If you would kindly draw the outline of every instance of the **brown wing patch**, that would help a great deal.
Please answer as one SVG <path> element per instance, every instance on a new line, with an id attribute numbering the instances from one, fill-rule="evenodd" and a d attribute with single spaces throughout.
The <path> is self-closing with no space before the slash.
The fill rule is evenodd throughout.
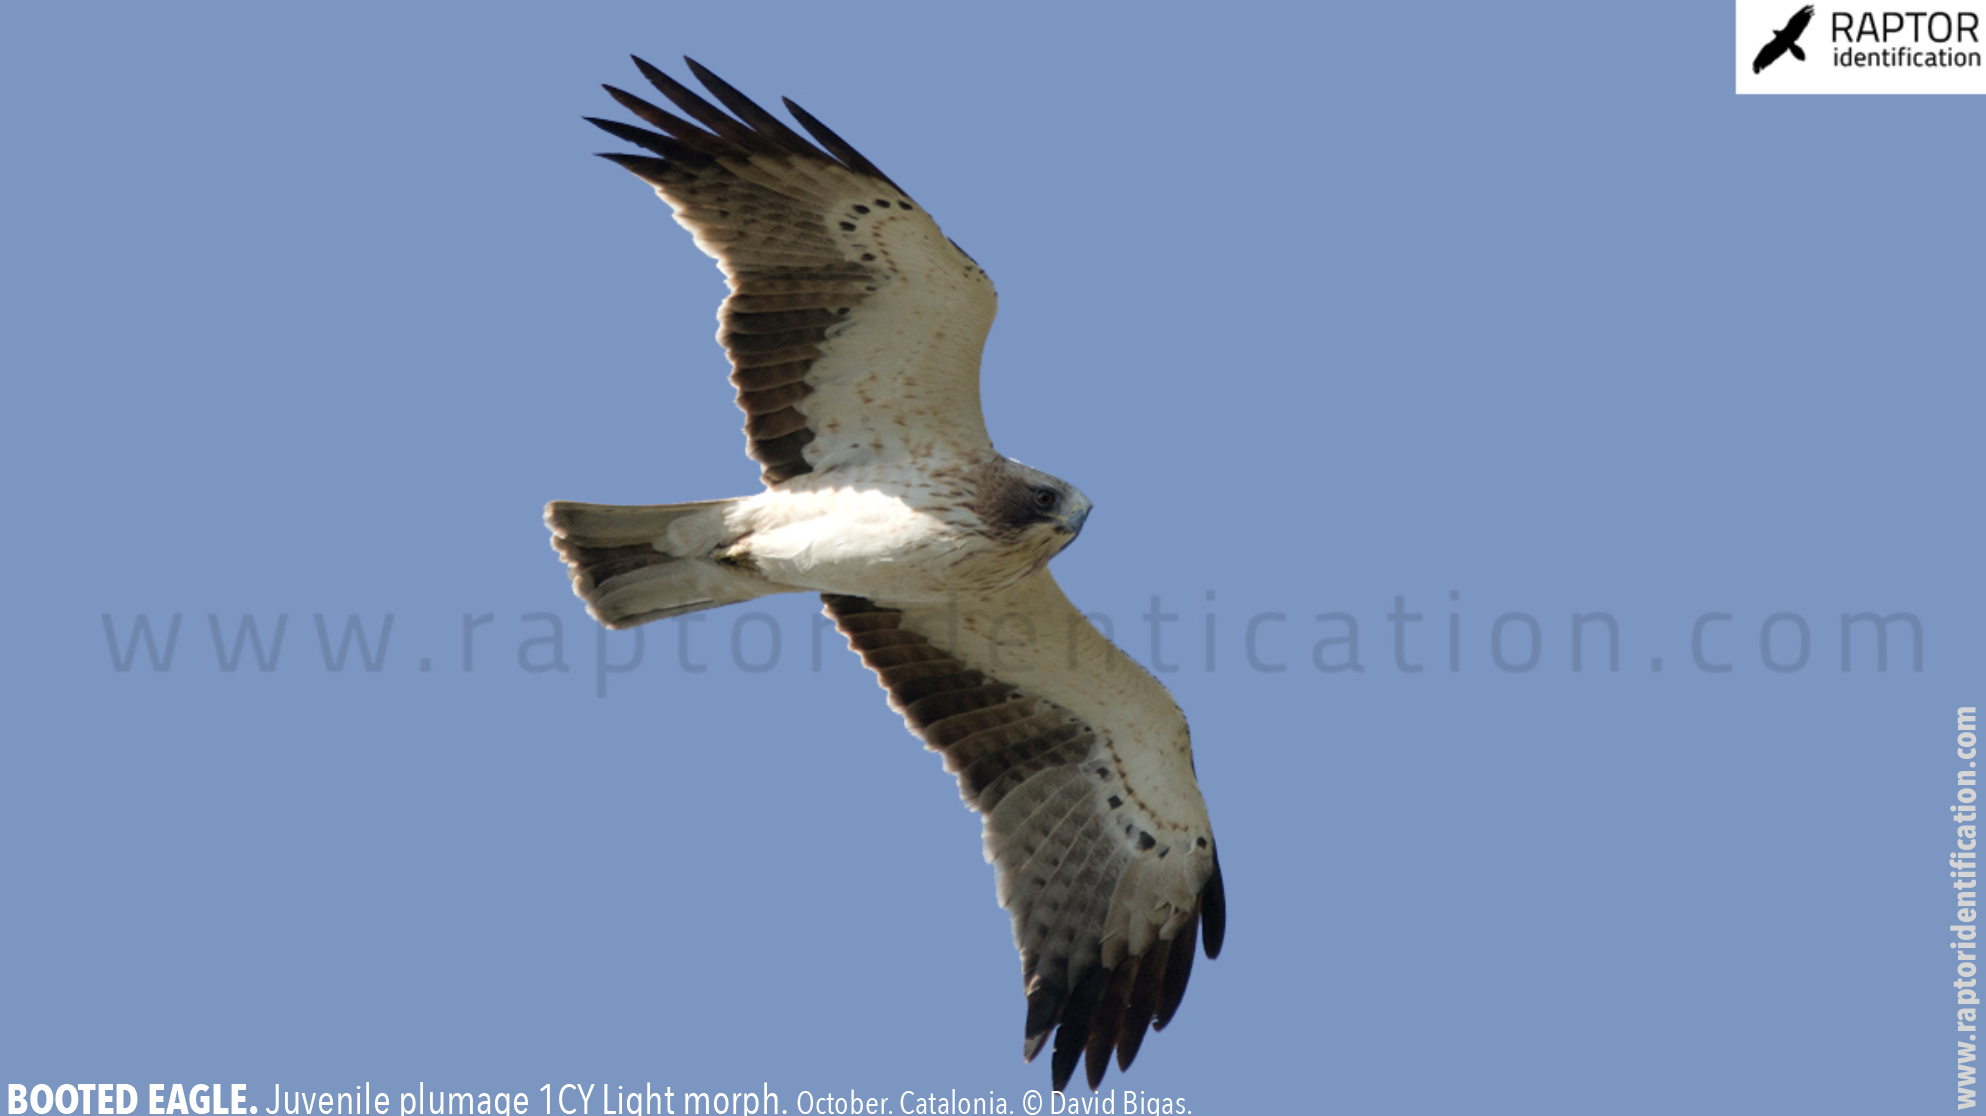
<path id="1" fill-rule="evenodd" d="M 1101 937 L 1116 885 L 1137 858 L 1163 856 L 1121 829 L 1113 816 L 1126 797 L 1094 728 L 1061 706 L 962 663 L 918 632 L 903 628 L 903 614 L 863 598 L 823 594 L 824 609 L 889 694 L 890 704 L 959 779 L 963 800 L 987 819 L 989 853 L 1000 873 L 1001 901 L 1013 917 L 1027 1003 L 1023 1056 L 1032 1061 L 1053 1033 L 1052 1083 L 1061 1092 L 1079 1061 L 1086 1061 L 1086 1079 L 1094 1091 L 1105 1075 L 1114 1048 L 1120 1069 L 1131 1066 L 1148 1028 L 1163 1029 L 1182 1002 L 1198 929 L 1210 959 L 1219 953 L 1225 920 L 1224 893 L 1216 855 L 1213 873 L 1187 923 L 1171 938 L 1105 967 Z"/>

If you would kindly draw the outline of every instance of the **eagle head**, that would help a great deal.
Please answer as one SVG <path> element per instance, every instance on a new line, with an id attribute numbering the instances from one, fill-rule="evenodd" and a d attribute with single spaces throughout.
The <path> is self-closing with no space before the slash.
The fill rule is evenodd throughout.
<path id="1" fill-rule="evenodd" d="M 970 505 L 986 535 L 1004 548 L 1033 557 L 1033 569 L 1072 543 L 1079 533 L 1093 505 L 1074 485 L 1010 459 L 1002 458 L 977 471 Z"/>

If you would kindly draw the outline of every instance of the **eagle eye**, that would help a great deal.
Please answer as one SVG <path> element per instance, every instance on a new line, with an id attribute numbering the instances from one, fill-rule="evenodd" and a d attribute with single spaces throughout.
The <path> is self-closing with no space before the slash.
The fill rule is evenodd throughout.
<path id="1" fill-rule="evenodd" d="M 1032 493 L 1032 500 L 1035 508 L 1042 513 L 1053 512 L 1059 503 L 1060 496 L 1054 489 L 1044 486 L 1033 488 Z"/>

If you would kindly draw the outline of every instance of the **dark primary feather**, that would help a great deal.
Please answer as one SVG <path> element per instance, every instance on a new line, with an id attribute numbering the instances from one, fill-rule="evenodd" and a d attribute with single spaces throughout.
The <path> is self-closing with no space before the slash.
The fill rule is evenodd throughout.
<path id="1" fill-rule="evenodd" d="M 601 118 L 585 117 L 588 122 L 608 133 L 666 158 L 689 160 L 699 153 L 686 144 L 669 136 L 659 134 L 640 128 Z"/>
<path id="2" fill-rule="evenodd" d="M 876 269 L 847 261 L 817 204 L 739 176 L 720 161 L 764 156 L 829 163 L 893 186 L 870 161 L 813 118 L 796 110 L 796 117 L 827 146 L 823 151 L 694 60 L 685 59 L 694 74 L 734 117 L 639 57 L 633 59 L 642 74 L 684 117 L 610 85 L 604 87 L 614 100 L 656 131 L 601 118 L 586 118 L 596 127 L 650 154 L 602 154 L 662 191 L 707 244 L 721 245 L 733 292 L 720 315 L 725 330 L 719 337 L 732 361 L 738 405 L 747 415 L 748 454 L 761 465 L 763 481 L 770 486 L 812 471 L 805 449 L 818 438 L 799 402 L 814 390 L 807 378 L 827 342 L 827 331 L 858 308 L 881 282 Z"/>
<path id="3" fill-rule="evenodd" d="M 645 121 L 660 129 L 684 148 L 711 157 L 740 154 L 743 150 L 731 142 L 703 131 L 692 124 L 636 96 L 611 85 L 603 85 L 603 89 L 620 104 Z M 589 121 L 598 125 L 601 121 L 588 117 Z"/>
<path id="4" fill-rule="evenodd" d="M 763 149 L 773 145 L 768 138 L 756 136 L 749 127 L 734 120 L 664 72 L 637 56 L 631 56 L 642 75 L 674 104 L 709 131 L 748 150 Z"/>
<path id="5" fill-rule="evenodd" d="M 693 60 L 686 57 L 685 62 L 702 83 L 717 97 L 719 101 L 757 134 L 770 140 L 794 154 L 811 157 L 820 157 L 823 153 L 794 131 L 713 73 Z"/>
<path id="6" fill-rule="evenodd" d="M 1226 915 L 1224 889 L 1219 863 L 1217 847 L 1212 854 L 1214 872 L 1202 895 L 1202 935 L 1206 955 L 1209 960 L 1217 959 L 1223 947 Z"/>
<path id="7" fill-rule="evenodd" d="M 1090 809 L 1095 730 L 1059 707 L 965 664 L 902 624 L 902 613 L 859 597 L 824 595 L 822 599 L 840 631 L 888 691 L 892 705 L 959 778 L 962 797 L 984 816 L 1010 795 L 1037 795 L 1047 804 L 1066 797 L 1070 804 L 1065 818 L 1043 843 L 1061 845 L 1061 860 L 1028 868 L 1062 881 L 1085 881 L 1061 907 L 1039 907 L 1017 888 L 1010 905 L 1021 953 L 1027 1004 L 1023 1055 L 1031 1061 L 1053 1036 L 1052 1087 L 1061 1092 L 1081 1060 L 1092 1091 L 1102 1082 L 1114 1048 L 1120 1069 L 1129 1069 L 1148 1029 L 1163 1029 L 1180 1007 L 1192 969 L 1195 947 L 1203 942 L 1209 959 L 1220 953 L 1225 918 L 1224 891 L 1216 852 L 1213 876 L 1200 892 L 1198 908 L 1172 939 L 1157 941 L 1144 954 L 1124 957 L 1113 969 L 1101 965 L 1100 943 L 1110 897 L 1130 858 L 1111 824 Z"/>
<path id="8" fill-rule="evenodd" d="M 858 151 L 830 129 L 789 98 L 781 98 L 786 107 L 810 134 L 845 165 L 856 172 L 869 175 L 891 185 L 907 196 L 906 192 Z"/>

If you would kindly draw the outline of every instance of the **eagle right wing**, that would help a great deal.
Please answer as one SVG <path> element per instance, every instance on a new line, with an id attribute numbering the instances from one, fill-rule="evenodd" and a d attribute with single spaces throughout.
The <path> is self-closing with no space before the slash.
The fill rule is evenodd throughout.
<path id="1" fill-rule="evenodd" d="M 604 155 L 652 185 L 702 250 L 716 259 L 732 291 L 721 307 L 719 340 L 730 358 L 751 455 L 768 487 L 810 472 L 939 454 L 951 459 L 991 455 L 979 394 L 979 358 L 998 305 L 990 279 L 908 196 L 860 153 L 789 100 L 786 106 L 820 146 L 810 142 L 698 64 L 686 59 L 692 71 L 735 118 L 637 57 L 642 74 L 693 123 L 610 85 L 607 92 L 659 132 L 590 117 L 592 124 L 653 154 Z"/>
<path id="2" fill-rule="evenodd" d="M 997 898 L 1011 914 L 1028 1003 L 1023 1056 L 1031 1060 L 1055 1031 L 1052 1084 L 1060 1092 L 1084 1055 L 1091 1090 L 1101 1082 L 1114 1048 L 1120 1068 L 1129 1068 L 1149 1025 L 1163 1029 L 1183 997 L 1199 936 L 1209 959 L 1220 953 L 1225 923 L 1224 888 L 1206 809 L 1196 781 L 1185 719 L 1163 686 L 1097 631 L 1044 570 L 1001 592 L 942 605 L 892 607 L 857 597 L 825 596 L 826 611 L 885 688 L 891 705 L 958 778 L 964 802 L 983 816 L 986 857 L 996 866 Z"/>

